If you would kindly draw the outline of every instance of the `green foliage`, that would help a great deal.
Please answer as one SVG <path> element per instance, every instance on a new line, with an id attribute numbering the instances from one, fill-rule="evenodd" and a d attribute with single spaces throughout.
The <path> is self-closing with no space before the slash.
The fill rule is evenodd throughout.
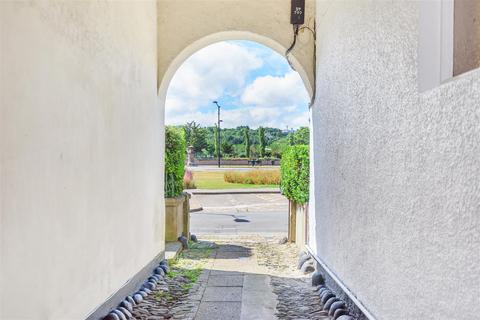
<path id="1" fill-rule="evenodd" d="M 233 153 L 234 149 L 232 145 L 226 141 L 222 141 L 222 154 L 225 156 L 234 154 Z"/>
<path id="2" fill-rule="evenodd" d="M 230 144 L 233 148 L 229 154 L 224 154 L 221 156 L 256 158 L 270 156 L 280 158 L 284 150 L 287 145 L 308 144 L 308 128 L 301 128 L 294 132 L 288 133 L 278 128 L 263 127 L 256 129 L 252 129 L 247 126 L 239 126 L 235 128 L 221 128 L 221 145 L 220 152 L 223 153 L 223 142 Z M 187 146 L 192 145 L 194 148 L 196 158 L 216 158 L 218 149 L 217 145 L 218 139 L 216 124 L 208 127 L 202 127 L 193 120 L 182 127 L 185 131 Z"/>
<path id="3" fill-rule="evenodd" d="M 254 144 L 250 146 L 250 154 L 252 158 L 258 158 L 260 155 L 260 149 L 259 145 L 255 144 Z"/>
<path id="4" fill-rule="evenodd" d="M 234 145 L 233 146 L 233 151 L 232 156 L 236 158 L 244 158 L 249 159 L 246 157 L 245 150 L 245 145 L 243 144 L 236 144 Z M 228 157 L 223 157 L 226 158 Z"/>
<path id="5" fill-rule="evenodd" d="M 265 129 L 262 127 L 261 126 L 258 130 L 259 141 L 260 147 L 260 156 L 263 157 L 265 156 L 266 141 L 265 138 Z"/>
<path id="6" fill-rule="evenodd" d="M 207 137 L 208 133 L 207 129 L 202 127 L 194 121 L 187 123 L 184 127 L 187 146 L 193 146 L 194 152 L 198 153 L 207 148 L 208 146 Z"/>
<path id="7" fill-rule="evenodd" d="M 287 138 L 288 140 L 288 145 L 292 146 L 295 145 L 294 133 L 290 133 Z"/>
<path id="8" fill-rule="evenodd" d="M 185 138 L 187 145 L 187 146 L 191 145 L 190 143 L 192 131 L 195 129 L 200 127 L 201 126 L 194 121 L 190 121 L 192 122 L 187 122 L 183 127 L 185 131 Z"/>
<path id="9" fill-rule="evenodd" d="M 284 152 L 289 145 L 288 138 L 284 137 L 285 138 L 281 138 L 275 141 L 270 145 L 271 155 L 276 158 L 281 158 Z"/>
<path id="10" fill-rule="evenodd" d="M 295 201 L 300 204 L 303 204 L 307 202 L 309 198 L 309 147 L 306 145 L 298 145 L 294 146 L 291 146 L 286 149 L 282 157 L 281 166 L 281 184 L 280 184 L 282 192 L 288 199 Z"/>
<path id="11" fill-rule="evenodd" d="M 294 132 L 293 136 L 294 144 L 297 145 L 308 145 L 309 143 L 309 128 L 307 127 L 300 127 L 299 129 Z"/>
<path id="12" fill-rule="evenodd" d="M 186 149 L 185 135 L 184 131 L 178 128 L 167 126 L 165 130 L 165 197 L 170 198 L 175 197 L 181 194 L 183 190 L 183 180 L 185 171 Z"/>
<path id="13" fill-rule="evenodd" d="M 250 142 L 249 127 L 245 127 L 243 130 L 244 139 L 245 149 L 245 156 L 248 158 L 250 158 L 250 147 L 251 143 Z"/>

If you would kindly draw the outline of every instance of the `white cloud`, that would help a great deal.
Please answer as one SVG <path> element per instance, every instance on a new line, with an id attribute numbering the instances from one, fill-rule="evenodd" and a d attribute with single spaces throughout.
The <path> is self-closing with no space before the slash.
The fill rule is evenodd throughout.
<path id="1" fill-rule="evenodd" d="M 171 82 L 167 93 L 166 106 L 166 115 L 175 115 L 181 112 L 193 112 L 197 110 L 202 106 L 224 95 L 237 95 L 241 94 L 243 88 L 247 77 L 250 72 L 261 67 L 263 62 L 253 53 L 246 48 L 231 43 L 223 42 L 219 42 L 206 47 L 193 54 L 176 72 Z"/>
<path id="2" fill-rule="evenodd" d="M 254 82 L 247 87 L 244 92 L 241 99 L 244 104 L 268 108 L 281 108 L 295 106 L 306 105 L 308 102 L 308 95 L 300 76 L 295 72 L 291 72 L 279 77 L 271 76 L 258 77 Z"/>

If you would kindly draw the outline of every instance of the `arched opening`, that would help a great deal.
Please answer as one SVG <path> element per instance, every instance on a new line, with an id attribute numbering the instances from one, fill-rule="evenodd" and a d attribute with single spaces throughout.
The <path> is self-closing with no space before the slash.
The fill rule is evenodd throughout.
<path id="1" fill-rule="evenodd" d="M 192 90 L 202 93 L 208 91 L 210 85 L 215 86 L 206 79 L 203 79 L 204 84 L 187 88 L 181 86 L 191 86 L 192 82 L 187 77 L 183 77 L 183 82 L 177 78 L 186 64 L 200 54 L 205 57 L 209 55 L 205 50 L 209 50 L 216 45 L 215 54 L 225 49 L 225 45 L 236 45 L 243 44 L 242 50 L 249 52 L 249 44 L 270 52 L 282 66 L 284 70 L 278 74 L 271 74 L 263 71 L 261 82 L 257 77 L 250 75 L 250 71 L 258 69 L 254 66 L 243 75 L 249 78 L 240 89 L 244 90 L 259 82 L 265 85 L 249 91 L 250 97 L 264 94 L 266 87 L 279 87 L 283 95 L 287 94 L 302 101 L 305 118 L 305 123 L 300 126 L 292 121 L 295 105 L 280 110 L 286 122 L 278 121 L 278 116 L 269 123 L 278 123 L 277 128 L 267 128 L 271 132 L 276 129 L 281 139 L 286 140 L 293 136 L 301 135 L 303 132 L 293 132 L 300 127 L 304 127 L 303 134 L 306 138 L 306 145 L 310 139 L 309 128 L 309 111 L 308 107 L 312 94 L 312 86 L 305 70 L 296 58 L 294 53 L 288 56 L 288 61 L 284 56 L 286 49 L 276 41 L 254 33 L 241 31 L 230 31 L 213 34 L 195 41 L 182 50 L 171 62 L 162 79 L 159 91 L 160 99 L 166 116 L 164 123 L 180 126 L 193 121 L 197 124 L 210 130 L 210 135 L 214 136 L 215 130 L 211 125 L 217 122 L 217 106 L 222 105 L 222 126 L 239 128 L 240 126 L 253 127 L 253 131 L 248 129 L 256 137 L 260 127 L 265 126 L 265 122 L 251 123 L 226 121 L 225 111 L 227 115 L 233 110 L 225 110 L 224 99 L 216 93 L 210 95 L 206 93 L 202 103 L 211 105 L 207 121 L 203 114 L 194 113 L 186 106 L 175 106 L 182 110 L 182 116 L 180 121 L 169 121 L 169 110 L 172 106 L 171 91 L 178 92 Z M 255 190 L 255 196 L 245 199 L 246 203 L 237 199 L 248 196 L 233 196 L 231 192 L 221 192 L 214 190 L 217 195 L 213 197 L 210 192 L 204 192 L 205 184 L 200 185 L 194 185 L 201 189 L 192 192 L 197 199 L 192 199 L 192 209 L 196 211 L 200 208 L 213 210 L 218 221 L 216 226 L 199 226 L 193 217 L 190 227 L 194 232 L 198 231 L 203 234 L 202 230 L 209 234 L 218 232 L 219 226 L 236 231 L 251 231 L 255 233 L 278 233 L 293 241 L 297 238 L 302 245 L 306 242 L 307 233 L 306 204 L 299 205 L 299 224 L 296 218 L 297 205 L 283 197 L 278 189 L 261 190 Z M 258 169 L 254 164 L 263 163 L 262 169 L 276 171 L 280 175 L 278 166 L 280 161 L 268 160 L 271 166 L 266 166 L 267 161 L 257 161 L 257 156 L 252 157 L 247 154 L 234 154 L 235 158 L 247 158 L 248 160 L 226 162 L 223 156 L 221 170 L 213 167 L 217 162 L 216 156 L 221 152 L 216 151 L 212 154 L 211 150 L 202 155 L 215 159 L 207 159 L 211 162 L 201 160 L 195 162 L 195 167 L 190 168 L 195 178 L 202 175 L 199 171 L 205 170 L 206 166 L 210 165 L 213 172 L 227 180 L 227 172 L 234 171 L 230 166 L 237 166 L 239 171 L 246 171 Z M 253 223 L 250 214 L 242 214 L 256 206 L 260 207 L 260 211 L 266 207 L 277 208 L 276 215 L 272 213 L 266 220 L 267 214 L 263 215 L 258 221 Z M 242 111 L 244 115 L 249 113 L 252 109 L 245 105 L 256 99 L 244 99 L 240 102 Z M 169 235 L 168 215 L 167 211 L 167 240 L 174 240 L 181 230 L 177 228 L 177 235 Z M 248 117 L 243 117 L 250 121 L 258 116 L 258 112 L 254 112 Z M 238 62 L 231 58 L 231 62 L 223 62 L 227 68 Z M 193 78 L 205 78 L 203 74 L 194 74 Z M 227 190 L 235 185 L 239 186 L 243 183 L 233 183 Z M 219 149 L 223 149 L 223 144 L 219 142 Z M 270 105 L 271 110 L 280 109 Z M 191 99 L 190 105 L 198 102 Z M 219 67 L 210 65 L 205 68 Z M 213 138 L 215 143 L 217 143 L 217 138 Z M 204 216 L 208 210 L 203 210 Z M 216 106 L 212 103 L 217 100 Z M 253 103 L 254 108 L 259 106 Z M 221 215 L 223 209 L 226 213 Z M 221 129 L 221 134 L 216 136 L 223 136 Z M 272 186 L 265 186 L 265 189 Z M 256 63 L 250 61 L 246 63 Z M 224 44 L 223 48 L 220 44 Z M 198 154 L 194 155 L 198 158 Z"/>
<path id="2" fill-rule="evenodd" d="M 308 220 L 310 121 L 311 84 L 303 67 L 293 55 L 287 60 L 284 55 L 286 49 L 273 40 L 249 32 L 226 32 L 212 35 L 196 41 L 183 50 L 169 65 L 161 83 L 160 92 L 166 127 L 165 173 L 166 195 L 174 195 L 169 186 L 179 170 L 170 168 L 187 166 L 181 181 L 184 193 L 177 198 L 166 198 L 166 220 L 165 231 L 167 248 L 178 239 L 189 247 L 173 265 L 174 274 L 189 274 L 198 267 L 198 260 L 207 261 L 209 275 L 204 295 L 200 301 L 197 317 L 209 315 L 217 308 L 226 308 L 218 318 L 240 318 L 247 308 L 256 317 L 273 318 L 276 297 L 272 287 L 293 284 L 307 291 L 306 282 L 294 278 L 313 271 L 313 263 L 306 265 L 309 270 L 295 270 L 297 254 L 307 241 Z M 247 284 L 253 280 L 261 282 L 255 289 L 262 291 L 263 301 L 243 301 L 249 294 L 240 294 L 252 289 Z M 299 174 L 284 174 L 284 167 L 280 170 L 280 161 L 290 164 Z M 293 180 L 303 181 L 303 189 L 296 194 L 290 193 Z M 305 302 L 305 315 L 315 312 L 310 296 Z M 185 162 L 172 161 L 178 153 L 185 153 L 189 150 Z M 291 304 L 287 296 L 280 298 L 281 303 Z M 181 135 L 185 136 L 186 144 L 178 143 Z M 212 246 L 214 254 L 201 251 Z M 189 201 L 186 207 L 178 201 Z M 206 143 L 196 143 L 203 139 Z M 283 181 L 280 190 L 280 177 Z M 273 277 L 283 278 L 277 281 Z M 284 183 L 289 178 L 290 184 Z"/>
<path id="3" fill-rule="evenodd" d="M 159 90 L 159 96 L 162 106 L 165 106 L 165 99 L 169 85 L 175 73 L 186 59 L 199 50 L 207 46 L 218 42 L 232 40 L 244 40 L 256 42 L 270 48 L 283 56 L 287 49 L 276 41 L 264 36 L 255 33 L 244 31 L 227 31 L 223 32 L 215 33 L 197 40 L 193 42 L 182 50 L 170 63 L 165 73 L 161 76 L 161 80 Z M 293 67 L 299 74 L 310 97 L 313 95 L 313 85 L 309 79 L 306 71 L 293 52 L 289 57 L 289 59 Z"/>

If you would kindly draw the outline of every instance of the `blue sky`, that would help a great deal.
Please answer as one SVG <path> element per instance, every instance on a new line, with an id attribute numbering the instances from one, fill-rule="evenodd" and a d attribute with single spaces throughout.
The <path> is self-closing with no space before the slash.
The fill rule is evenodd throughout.
<path id="1" fill-rule="evenodd" d="M 284 57 L 265 46 L 249 41 L 227 41 L 216 43 L 199 50 L 186 60 L 177 71 L 171 82 L 167 93 L 166 106 L 166 124 L 182 124 L 194 120 L 204 126 L 213 125 L 217 120 L 216 107 L 211 101 L 217 100 L 222 107 L 222 127 L 234 127 L 242 125 L 248 125 L 253 128 L 264 126 L 283 128 L 295 128 L 308 125 L 308 95 L 299 74 L 291 69 Z"/>

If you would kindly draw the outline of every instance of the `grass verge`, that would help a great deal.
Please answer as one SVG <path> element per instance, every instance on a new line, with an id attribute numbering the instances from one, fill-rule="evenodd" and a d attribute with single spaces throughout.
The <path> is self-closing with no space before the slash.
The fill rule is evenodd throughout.
<path id="1" fill-rule="evenodd" d="M 225 171 L 196 171 L 192 174 L 194 175 L 195 184 L 198 189 L 242 189 L 246 188 L 250 189 L 255 188 L 275 188 L 279 186 L 270 184 L 261 184 L 257 185 L 253 184 L 237 183 L 230 183 L 225 181 L 224 178 Z"/>
<path id="2" fill-rule="evenodd" d="M 170 259 L 168 262 L 170 268 L 170 272 L 166 276 L 171 280 L 182 278 L 182 282 L 181 287 L 184 291 L 188 291 L 198 280 L 204 269 L 208 259 L 217 247 L 214 243 L 204 242 L 196 242 L 189 241 L 189 249 L 183 251 L 174 259 Z M 159 301 L 163 299 L 171 301 L 175 298 L 168 292 L 159 291 L 155 295 L 155 299 Z"/>

